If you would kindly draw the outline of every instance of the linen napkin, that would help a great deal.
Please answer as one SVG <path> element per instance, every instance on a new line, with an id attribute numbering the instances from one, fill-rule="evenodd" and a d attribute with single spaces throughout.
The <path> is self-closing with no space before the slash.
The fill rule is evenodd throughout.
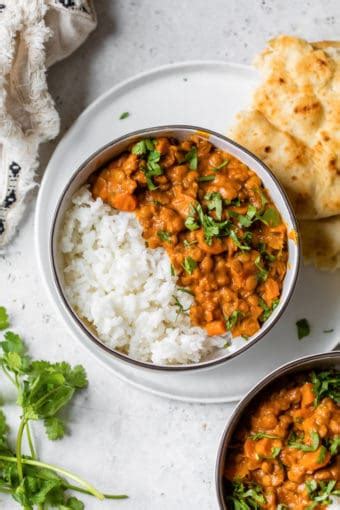
<path id="1" fill-rule="evenodd" d="M 92 0 L 0 0 L 0 249 L 10 241 L 24 212 L 26 195 L 35 185 L 34 178 L 38 163 L 38 149 L 40 143 L 53 139 L 59 132 L 59 117 L 52 98 L 48 91 L 46 77 L 47 67 L 72 53 L 86 38 L 95 27 L 97 22 Z"/>

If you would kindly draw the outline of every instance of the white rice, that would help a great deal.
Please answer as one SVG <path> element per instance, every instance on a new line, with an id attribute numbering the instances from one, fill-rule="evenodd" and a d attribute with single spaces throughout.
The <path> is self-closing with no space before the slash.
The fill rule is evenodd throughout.
<path id="1" fill-rule="evenodd" d="M 116 211 L 99 199 L 94 200 L 88 189 L 84 186 L 74 195 L 71 208 L 66 213 L 60 241 L 64 264 L 63 269 L 65 292 L 70 304 L 79 316 L 91 323 L 100 339 L 111 348 L 125 352 L 133 358 L 158 364 L 174 364 L 195 363 L 205 359 L 218 347 L 223 347 L 227 339 L 219 337 L 207 337 L 203 329 L 191 326 L 189 316 L 179 313 L 172 296 L 176 296 L 185 309 L 191 306 L 194 297 L 176 289 L 176 279 L 171 273 L 169 258 L 163 248 L 151 249 L 147 248 L 141 234 L 141 228 L 134 214 Z"/>

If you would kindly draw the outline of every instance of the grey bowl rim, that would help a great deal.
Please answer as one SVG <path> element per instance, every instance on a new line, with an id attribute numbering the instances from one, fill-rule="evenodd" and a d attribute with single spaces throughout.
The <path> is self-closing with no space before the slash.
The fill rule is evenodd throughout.
<path id="1" fill-rule="evenodd" d="M 310 362 L 327 360 L 331 362 L 332 360 L 340 362 L 340 350 L 328 351 L 330 352 L 311 354 L 313 355 L 303 356 L 288 362 L 278 367 L 262 378 L 256 385 L 252 387 L 236 406 L 226 424 L 220 439 L 215 465 L 215 488 L 218 504 L 220 510 L 227 510 L 223 494 L 223 484 L 220 474 L 224 464 L 224 458 L 234 431 L 246 410 L 253 402 L 259 394 L 274 383 L 285 377 L 286 375 L 297 374 L 304 371 L 302 367 Z M 231 430 L 229 441 L 226 440 Z"/>
<path id="2" fill-rule="evenodd" d="M 133 131 L 112 140 L 92 153 L 79 165 L 63 187 L 52 217 L 52 222 L 49 237 L 49 252 L 48 256 L 52 271 L 53 282 L 62 305 L 71 319 L 88 339 L 105 352 L 123 362 L 142 369 L 164 372 L 188 372 L 208 369 L 223 364 L 240 355 L 253 346 L 271 330 L 282 316 L 288 305 L 295 290 L 301 263 L 301 246 L 300 233 L 294 211 L 286 192 L 276 177 L 263 161 L 246 148 L 227 137 L 213 130 L 192 125 L 178 124 L 172 124 L 145 128 Z M 281 305 L 279 312 L 274 321 L 265 328 L 260 329 L 257 336 L 238 350 L 216 359 L 197 363 L 178 365 L 159 365 L 138 360 L 111 348 L 99 340 L 73 310 L 66 297 L 59 279 L 54 254 L 54 242 L 56 234 L 56 225 L 59 217 L 60 209 L 69 188 L 76 177 L 81 172 L 97 157 L 102 153 L 127 139 L 145 136 L 151 132 L 184 130 L 212 135 L 237 148 L 255 160 L 271 178 L 281 195 L 288 212 L 289 219 L 297 235 L 296 245 L 297 253 L 296 265 L 292 268 L 292 278 L 290 288 L 285 300 Z"/>

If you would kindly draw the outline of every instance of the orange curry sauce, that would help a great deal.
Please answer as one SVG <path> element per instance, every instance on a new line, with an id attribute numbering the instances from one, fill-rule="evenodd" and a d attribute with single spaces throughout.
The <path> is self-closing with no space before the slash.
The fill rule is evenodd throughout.
<path id="1" fill-rule="evenodd" d="M 256 508 L 270 510 L 324 510 L 330 502 L 329 495 L 340 495 L 339 487 L 340 473 L 340 410 L 339 406 L 340 392 L 340 372 L 320 372 L 322 373 L 302 376 L 275 389 L 264 396 L 258 405 L 247 411 L 247 418 L 239 425 L 228 450 L 225 462 L 225 492 L 228 509 L 245 508 Z M 249 500 L 253 494 L 258 501 L 258 506 L 251 506 Z M 241 501 L 249 506 L 236 506 Z M 247 499 L 246 490 L 252 490 Z M 323 382 L 333 380 L 331 384 Z"/>
<path id="2" fill-rule="evenodd" d="M 206 138 L 196 135 L 182 141 L 165 137 L 141 140 L 120 156 L 114 159 L 91 180 L 91 187 L 94 198 L 100 197 L 104 201 L 120 211 L 134 211 L 143 229 L 143 236 L 150 248 L 164 247 L 170 259 L 173 273 L 177 275 L 177 283 L 193 294 L 195 301 L 190 310 L 192 325 L 204 327 L 208 335 L 222 335 L 229 329 L 233 335 L 251 336 L 258 330 L 278 303 L 287 266 L 287 230 L 277 210 L 257 175 L 237 159 L 213 146 Z"/>

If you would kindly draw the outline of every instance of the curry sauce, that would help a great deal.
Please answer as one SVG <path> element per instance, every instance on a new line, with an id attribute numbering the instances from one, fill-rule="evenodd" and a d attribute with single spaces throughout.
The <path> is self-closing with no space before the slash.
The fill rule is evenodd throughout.
<path id="1" fill-rule="evenodd" d="M 340 496 L 339 484 L 340 476 L 340 372 L 327 371 L 300 376 L 293 382 L 285 381 L 285 385 L 266 394 L 255 407 L 247 412 L 248 418 L 238 428 L 233 438 L 225 460 L 225 492 L 228 509 L 233 510 L 255 508 L 269 510 L 324 510 L 329 503 L 331 496 Z"/>
<path id="2" fill-rule="evenodd" d="M 134 212 L 142 226 L 144 239 L 150 248 L 164 247 L 169 257 L 173 274 L 177 276 L 177 284 L 195 297 L 190 310 L 190 318 L 193 325 L 205 328 L 208 335 L 221 335 L 229 331 L 235 336 L 249 337 L 256 332 L 278 304 L 287 267 L 287 230 L 278 211 L 258 176 L 239 160 L 213 146 L 206 138 L 196 135 L 182 141 L 166 137 L 143 139 L 131 146 L 129 150 L 113 160 L 95 176 L 91 183 L 92 197 L 101 199 L 120 211 Z"/>

